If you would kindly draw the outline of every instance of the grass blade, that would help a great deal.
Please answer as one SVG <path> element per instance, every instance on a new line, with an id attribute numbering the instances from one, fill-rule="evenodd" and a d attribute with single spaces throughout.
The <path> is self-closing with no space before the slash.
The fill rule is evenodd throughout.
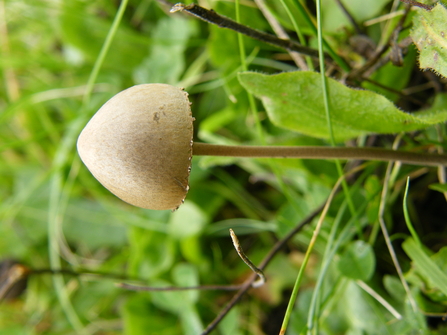
<path id="1" fill-rule="evenodd" d="M 414 228 L 409 215 L 407 203 L 410 180 L 410 177 L 407 177 L 407 179 L 404 196 L 403 201 L 403 208 L 405 221 L 410 232 L 414 240 L 418 245 L 418 246 L 422 246 L 422 244 L 419 238 L 415 229 Z"/>
<path id="2" fill-rule="evenodd" d="M 447 296 L 447 276 L 435 263 L 427 254 L 423 249 L 423 247 L 416 242 L 413 238 L 408 238 L 403 244 L 402 246 L 404 250 L 413 262 L 416 267 L 423 276 L 427 279 L 445 295 Z"/>

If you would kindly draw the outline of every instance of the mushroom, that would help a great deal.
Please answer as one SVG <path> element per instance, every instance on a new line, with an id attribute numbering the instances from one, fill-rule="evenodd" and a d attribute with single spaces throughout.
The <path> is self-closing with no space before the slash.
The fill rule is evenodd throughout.
<path id="1" fill-rule="evenodd" d="M 227 146 L 193 142 L 193 121 L 188 94 L 179 88 L 164 84 L 143 84 L 131 87 L 117 94 L 104 104 L 88 123 L 80 135 L 77 144 L 79 155 L 94 177 L 110 191 L 124 201 L 138 207 L 161 210 L 169 209 L 175 210 L 182 204 L 188 191 L 188 183 L 192 154 L 197 155 L 248 157 L 306 158 L 311 159 L 359 159 L 389 161 L 398 161 L 418 165 L 447 165 L 447 155 L 441 155 L 390 150 L 377 148 L 359 148 L 304 146 Z"/>

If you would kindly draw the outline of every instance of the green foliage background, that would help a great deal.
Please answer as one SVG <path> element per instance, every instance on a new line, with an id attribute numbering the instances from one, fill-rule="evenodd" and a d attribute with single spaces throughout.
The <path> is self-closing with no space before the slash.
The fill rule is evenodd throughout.
<path id="1" fill-rule="evenodd" d="M 27 290 L 18 298 L 0 303 L 0 334 L 128 334 L 199 334 L 233 295 L 223 291 L 131 292 L 115 286 L 125 278 L 149 286 L 186 286 L 241 283 L 250 273 L 233 249 L 227 228 L 234 228 L 253 263 L 259 262 L 277 241 L 325 200 L 338 178 L 334 162 L 320 161 L 243 159 L 208 157 L 194 157 L 188 197 L 177 212 L 142 210 L 123 203 L 104 189 L 80 162 L 75 149 L 76 138 L 85 123 L 105 101 L 118 92 L 138 83 L 161 82 L 183 87 L 191 94 L 197 140 L 222 144 L 328 145 L 324 136 L 298 133 L 270 121 L 267 107 L 256 101 L 263 134 L 260 139 L 247 92 L 237 78 L 242 69 L 236 33 L 212 26 L 181 13 L 169 14 L 163 6 L 152 0 L 130 0 L 90 93 L 88 83 L 119 6 L 119 1 L 0 0 L 0 107 L 0 257 L 14 259 L 32 269 L 69 269 L 82 275 L 35 274 L 29 277 Z M 398 255 L 418 307 L 414 310 L 399 280 L 379 230 L 378 217 L 385 163 L 370 163 L 348 183 L 357 216 L 351 217 L 344 194 L 338 194 L 324 222 L 307 270 L 287 334 L 300 334 L 313 323 L 321 334 L 422 334 L 446 332 L 441 317 L 446 311 L 446 294 L 433 278 L 434 268 L 445 272 L 445 202 L 440 192 L 430 191 L 428 185 L 438 183 L 436 170 L 404 166 L 393 171 L 384 215 L 396 246 L 409 235 L 404 223 L 401 200 L 407 175 L 418 179 L 410 191 L 408 205 L 416 229 L 425 247 L 409 242 Z M 266 269 L 268 285 L 253 291 L 223 320 L 215 334 L 277 334 L 288 299 L 313 230 L 313 224 L 297 235 Z M 355 32 L 332 0 L 323 1 L 324 35 L 335 50 L 359 66 L 365 61 L 348 42 Z M 285 51 L 244 37 L 249 70 L 270 74 L 298 70 Z M 414 78 L 420 78 L 414 47 L 410 47 L 403 68 L 388 64 L 370 75 L 374 80 L 399 90 L 414 86 Z M 439 111 L 445 113 L 444 82 L 430 79 L 443 87 L 438 91 L 422 91 L 414 95 L 424 106 L 409 105 L 396 94 L 366 83 L 362 86 L 385 95 L 401 108 L 415 110 L 435 104 Z M 403 149 L 427 148 L 444 143 L 444 124 L 414 133 L 403 134 Z M 391 11 L 391 1 L 358 1 L 350 1 L 353 16 L 361 23 Z M 253 1 L 241 3 L 241 23 L 265 31 L 272 31 Z M 369 25 L 366 32 L 374 43 L 380 43 L 396 24 L 398 18 Z M 370 130 L 351 143 L 391 147 L 393 137 L 370 135 Z M 293 27 L 280 0 L 267 2 L 277 20 L 293 35 Z M 207 1 L 201 4 L 234 19 L 235 3 L 227 1 Z M 316 41 L 292 0 L 285 1 L 313 47 Z M 400 320 L 361 287 L 359 281 L 372 288 L 400 314 Z M 424 255 L 433 259 L 428 272 L 416 265 L 426 264 Z M 434 314 L 429 321 L 423 311 Z M 320 295 L 315 302 L 311 296 L 316 292 Z"/>

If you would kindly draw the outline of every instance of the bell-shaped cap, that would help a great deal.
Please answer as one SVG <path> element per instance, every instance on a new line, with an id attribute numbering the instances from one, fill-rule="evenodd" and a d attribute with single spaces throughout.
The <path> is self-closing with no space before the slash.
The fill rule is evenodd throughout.
<path id="1" fill-rule="evenodd" d="M 96 179 L 111 192 L 126 202 L 138 207 L 161 210 L 178 208 L 182 203 L 189 188 L 188 183 L 192 152 L 193 121 L 188 94 L 179 88 L 164 84 L 144 84 L 135 86 L 118 93 L 102 106 L 85 127 L 78 139 L 77 146 L 80 157 Z"/>

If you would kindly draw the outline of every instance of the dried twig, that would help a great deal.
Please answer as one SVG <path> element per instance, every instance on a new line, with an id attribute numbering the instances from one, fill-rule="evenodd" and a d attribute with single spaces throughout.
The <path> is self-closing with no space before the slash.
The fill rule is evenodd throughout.
<path id="1" fill-rule="evenodd" d="M 399 0 L 402 2 L 408 4 L 412 6 L 419 7 L 429 11 L 433 8 L 433 6 L 424 4 L 417 1 L 411 0 Z"/>
<path id="2" fill-rule="evenodd" d="M 181 3 L 178 3 L 172 7 L 171 12 L 183 11 L 204 21 L 218 26 L 222 28 L 227 28 L 242 34 L 258 40 L 284 49 L 290 51 L 295 51 L 318 59 L 318 50 L 309 47 L 303 46 L 294 41 L 290 40 L 281 39 L 273 35 L 254 29 L 238 23 L 224 16 L 220 15 L 214 11 L 202 7 L 195 4 L 186 5 Z M 332 60 L 330 56 L 325 53 L 325 59 Z"/>
<path id="3" fill-rule="evenodd" d="M 232 229 L 230 229 L 230 235 L 232 239 L 233 243 L 233 244 L 237 252 L 240 257 L 250 268 L 259 278 L 258 280 L 252 283 L 252 287 L 256 288 L 261 286 L 265 284 L 266 279 L 264 274 L 262 270 L 256 267 L 244 253 L 242 248 L 236 235 Z"/>

